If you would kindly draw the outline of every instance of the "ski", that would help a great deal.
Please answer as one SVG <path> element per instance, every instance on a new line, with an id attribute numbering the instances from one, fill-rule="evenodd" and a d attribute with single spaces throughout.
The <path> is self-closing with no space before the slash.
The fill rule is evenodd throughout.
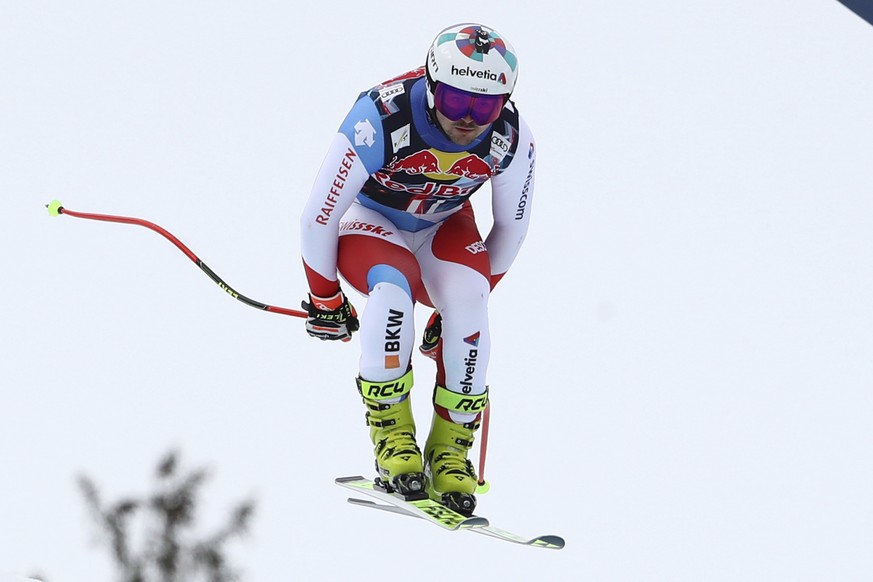
<path id="1" fill-rule="evenodd" d="M 428 510 L 421 510 L 421 506 L 413 505 L 421 501 L 406 501 L 402 497 L 379 490 L 371 480 L 361 477 L 349 477 L 336 480 L 337 484 L 369 495 L 387 503 L 380 503 L 372 500 L 353 498 L 348 498 L 348 502 L 354 505 L 371 508 L 407 516 L 421 518 L 451 530 L 461 529 L 522 545 L 551 549 L 562 549 L 565 544 L 564 538 L 556 535 L 545 535 L 529 538 L 492 526 L 487 519 L 480 517 L 468 517 L 458 514 L 431 500 L 427 503 Z M 445 519 L 444 515 L 449 515 L 448 523 L 460 523 L 459 527 L 451 527 L 439 521 Z"/>
<path id="2" fill-rule="evenodd" d="M 527 538 L 490 525 L 467 527 L 468 531 L 523 545 L 553 549 L 562 549 L 566 543 L 562 537 L 555 535 L 544 535 L 531 538 Z M 349 498 L 348 502 L 354 505 L 376 509 L 411 517 L 418 517 L 400 506 L 381 504 L 377 502 L 363 499 Z"/>
<path id="3" fill-rule="evenodd" d="M 565 541 L 561 536 L 550 534 L 538 536 L 531 538 L 526 538 L 517 534 L 490 525 L 480 528 L 476 528 L 471 531 L 506 541 L 528 546 L 559 550 L 565 546 Z"/>
<path id="4" fill-rule="evenodd" d="M 423 493 L 421 498 L 405 498 L 400 495 L 388 492 L 378 487 L 374 481 L 361 476 L 353 476 L 351 477 L 340 477 L 335 480 L 336 484 L 354 491 L 366 494 L 387 503 L 404 511 L 409 515 L 421 518 L 448 530 L 457 530 L 490 525 L 486 518 L 474 516 L 468 517 L 451 510 L 439 503 L 428 498 Z"/>

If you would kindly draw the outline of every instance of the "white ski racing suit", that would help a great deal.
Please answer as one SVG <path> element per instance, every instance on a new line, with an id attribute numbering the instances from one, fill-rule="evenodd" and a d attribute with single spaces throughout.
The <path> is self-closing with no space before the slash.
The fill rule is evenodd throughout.
<path id="1" fill-rule="evenodd" d="M 338 292 L 338 274 L 368 300 L 361 317 L 360 337 L 361 353 L 359 374 L 371 382 L 385 382 L 406 374 L 416 340 L 412 313 L 416 302 L 436 308 L 442 317 L 442 333 L 437 355 L 437 383 L 455 392 L 473 395 L 484 394 L 491 341 L 488 322 L 488 300 L 490 292 L 512 264 L 524 240 L 530 222 L 536 151 L 533 135 L 510 99 L 493 125 L 468 146 L 456 145 L 441 131 L 427 107 L 425 71 L 422 67 L 363 92 L 339 128 L 315 181 L 301 219 L 302 257 L 311 293 L 326 298 Z M 491 181 L 493 226 L 484 241 L 478 231 L 469 197 L 487 181 Z M 445 418 L 467 423 L 467 415 L 441 411 Z"/>

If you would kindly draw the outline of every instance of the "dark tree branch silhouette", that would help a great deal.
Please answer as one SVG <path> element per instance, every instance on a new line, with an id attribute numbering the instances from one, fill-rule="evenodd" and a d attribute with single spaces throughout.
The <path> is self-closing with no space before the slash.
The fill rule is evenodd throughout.
<path id="1" fill-rule="evenodd" d="M 92 480 L 84 476 L 79 476 L 78 483 L 92 517 L 109 548 L 121 582 L 192 582 L 196 580 L 211 582 L 237 582 L 242 580 L 225 557 L 224 548 L 231 539 L 242 536 L 248 532 L 255 508 L 254 502 L 250 500 L 241 503 L 233 510 L 227 523 L 216 532 L 198 541 L 193 541 L 191 531 L 195 526 L 198 495 L 209 474 L 203 469 L 193 470 L 186 474 L 178 474 L 178 452 L 171 451 L 159 463 L 156 470 L 158 480 L 155 493 L 142 498 L 125 498 L 108 505 L 102 500 L 98 489 Z M 146 536 L 138 549 L 134 547 L 132 526 L 135 521 L 145 528 Z"/>

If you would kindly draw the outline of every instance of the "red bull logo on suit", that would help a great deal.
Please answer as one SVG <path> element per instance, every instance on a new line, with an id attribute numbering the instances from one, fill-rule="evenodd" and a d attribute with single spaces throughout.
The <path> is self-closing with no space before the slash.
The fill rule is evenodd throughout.
<path id="1" fill-rule="evenodd" d="M 449 153 L 431 149 L 416 152 L 403 158 L 392 160 L 386 168 L 391 172 L 404 172 L 411 175 L 422 174 L 429 178 L 439 180 L 455 180 L 461 177 L 477 181 L 483 181 L 489 179 L 492 175 L 492 170 L 488 163 L 477 155 L 466 152 L 456 153 Z"/>
<path id="2" fill-rule="evenodd" d="M 492 176 L 493 172 L 489 163 L 477 155 L 466 152 L 449 153 L 431 148 L 415 152 L 403 157 L 396 157 L 381 170 L 374 173 L 371 177 L 386 189 L 396 193 L 403 193 L 410 196 L 406 201 L 405 211 L 417 214 L 431 214 L 448 210 L 461 203 Z"/>

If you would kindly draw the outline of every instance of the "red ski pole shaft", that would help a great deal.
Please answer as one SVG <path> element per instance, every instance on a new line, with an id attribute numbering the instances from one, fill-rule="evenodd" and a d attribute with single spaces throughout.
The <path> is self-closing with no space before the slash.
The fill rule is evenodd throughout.
<path id="1" fill-rule="evenodd" d="M 156 224 L 139 218 L 80 212 L 70 210 L 63 207 L 59 201 L 55 200 L 46 205 L 51 215 L 56 216 L 61 214 L 84 219 L 135 225 L 144 227 L 156 232 L 171 242 L 229 295 L 245 304 L 260 310 L 302 318 L 309 316 L 306 312 L 266 304 L 249 298 L 233 289 L 191 250 L 175 236 L 167 230 Z"/>
<path id="2" fill-rule="evenodd" d="M 485 485 L 485 465 L 487 449 L 491 404 L 489 400 L 482 414 L 480 443 L 478 483 L 481 486 Z"/>

